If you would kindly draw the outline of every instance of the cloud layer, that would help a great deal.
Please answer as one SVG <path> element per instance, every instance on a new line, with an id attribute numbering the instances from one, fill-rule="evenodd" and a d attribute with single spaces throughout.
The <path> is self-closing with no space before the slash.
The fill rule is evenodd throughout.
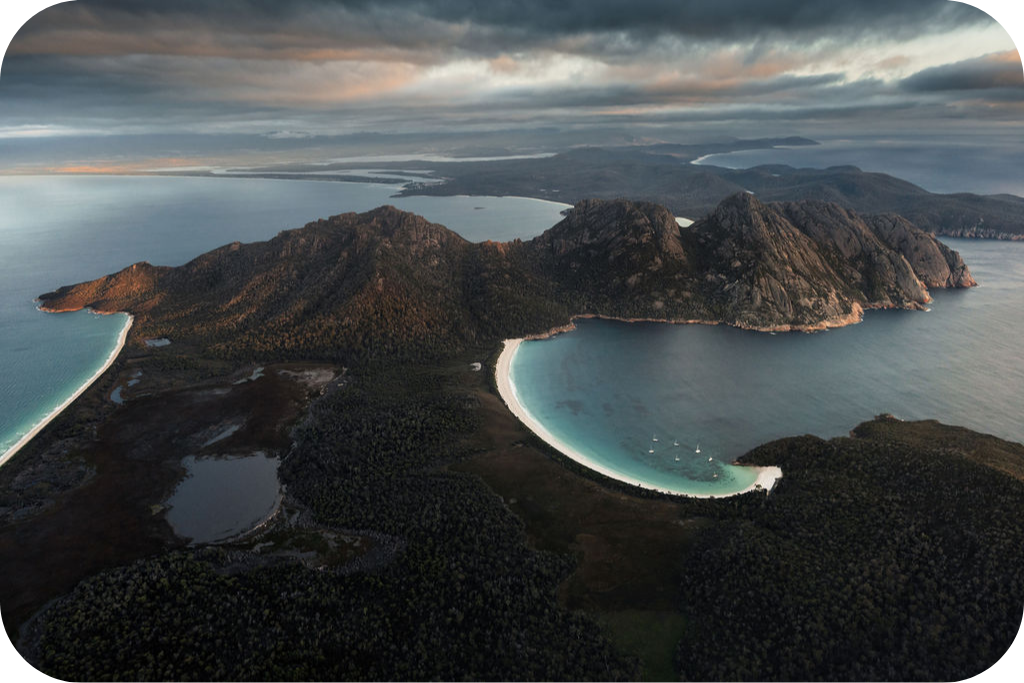
<path id="1" fill-rule="evenodd" d="M 814 0 L 520 0 L 431 2 L 424 0 L 233 0 L 207 1 L 78 0 L 43 11 L 18 34 L 5 58 L 0 86 L 0 137 L 23 135 L 25 130 L 100 132 L 268 132 L 278 130 L 342 133 L 362 130 L 411 131 L 486 127 L 648 125 L 714 121 L 738 127 L 771 121 L 773 129 L 798 131 L 819 126 L 869 127 L 876 118 L 941 126 L 956 120 L 1003 126 L 1021 120 L 1023 83 L 1020 59 L 1006 33 L 981 11 L 947 0 L 859 0 L 837 3 Z"/>

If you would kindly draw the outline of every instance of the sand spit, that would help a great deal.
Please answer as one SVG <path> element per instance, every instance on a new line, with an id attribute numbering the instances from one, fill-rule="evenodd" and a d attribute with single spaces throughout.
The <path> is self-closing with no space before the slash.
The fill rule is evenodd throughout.
<path id="1" fill-rule="evenodd" d="M 595 462 L 582 453 L 561 441 L 553 435 L 527 411 L 520 401 L 514 383 L 511 378 L 511 362 L 523 339 L 511 339 L 504 342 L 504 347 L 496 364 L 496 381 L 500 396 L 514 415 L 531 431 L 548 444 L 566 456 L 590 469 L 617 480 L 644 488 L 674 495 L 702 498 L 730 497 L 759 489 L 770 491 L 782 474 L 780 467 L 757 467 L 758 473 L 754 482 L 743 490 L 721 494 L 697 494 L 680 489 L 676 490 L 657 487 L 609 467 Z M 564 327 L 557 331 L 566 331 Z"/>

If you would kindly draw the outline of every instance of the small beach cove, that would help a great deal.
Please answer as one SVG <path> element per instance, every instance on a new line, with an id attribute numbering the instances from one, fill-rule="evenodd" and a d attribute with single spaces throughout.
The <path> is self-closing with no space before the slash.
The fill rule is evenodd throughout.
<path id="1" fill-rule="evenodd" d="M 754 468 L 729 466 L 758 445 L 788 436 L 810 434 L 825 438 L 844 436 L 857 424 L 887 412 L 905 420 L 935 419 L 1019 442 L 1024 441 L 1016 395 L 1024 381 L 1015 343 L 1024 333 L 1019 311 L 1024 303 L 1024 246 L 983 241 L 947 240 L 970 265 L 981 286 L 967 291 L 934 290 L 929 311 L 868 310 L 862 323 L 809 334 L 768 334 L 719 325 L 630 322 L 580 317 L 548 338 L 507 341 L 495 371 L 500 394 L 511 411 L 535 434 L 564 455 L 606 476 L 648 488 L 688 495 L 733 495 L 752 486 Z M 725 473 L 748 477 L 725 482 Z M 694 456 L 698 442 L 703 460 Z"/>
<path id="2" fill-rule="evenodd" d="M 532 432 L 547 444 L 574 461 L 605 476 L 633 485 L 669 494 L 701 498 L 727 497 L 754 491 L 770 491 L 783 474 L 779 467 L 759 467 L 715 464 L 709 481 L 701 482 L 688 479 L 681 473 L 673 480 L 660 476 L 655 483 L 638 468 L 630 467 L 629 461 L 617 462 L 608 459 L 608 450 L 579 448 L 556 436 L 526 408 L 520 399 L 513 376 L 513 361 L 525 339 L 506 340 L 496 363 L 495 376 L 499 394 L 511 412 Z M 673 439 L 666 454 L 674 465 L 686 457 L 689 464 L 705 461 L 698 444 L 691 455 L 688 448 L 684 449 L 678 441 Z M 654 454 L 653 445 L 660 444 L 655 434 L 648 454 Z M 721 490 L 708 490 L 708 484 Z M 713 462 L 713 456 L 707 456 L 709 464 Z"/>

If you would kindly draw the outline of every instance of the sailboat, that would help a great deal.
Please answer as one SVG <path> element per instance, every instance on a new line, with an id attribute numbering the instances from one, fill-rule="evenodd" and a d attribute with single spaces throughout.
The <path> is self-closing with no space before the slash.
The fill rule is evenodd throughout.
<path id="1" fill-rule="evenodd" d="M 698 454 L 702 453 L 701 452 L 700 446 L 698 441 L 695 452 Z"/>
<path id="2" fill-rule="evenodd" d="M 674 440 L 673 446 L 678 447 L 680 445 L 678 440 L 676 440 L 675 442 Z"/>
<path id="3" fill-rule="evenodd" d="M 652 441 L 654 442 L 658 442 L 658 439 L 655 434 L 653 437 L 652 435 Z"/>

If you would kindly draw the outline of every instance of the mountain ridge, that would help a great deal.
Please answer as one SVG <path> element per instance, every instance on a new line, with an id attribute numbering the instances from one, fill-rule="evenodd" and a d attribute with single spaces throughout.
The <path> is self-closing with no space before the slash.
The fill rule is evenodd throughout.
<path id="1" fill-rule="evenodd" d="M 199 346 L 218 356 L 354 359 L 412 358 L 450 354 L 472 344 L 546 332 L 580 316 L 723 323 L 760 331 L 813 330 L 856 322 L 865 308 L 922 308 L 929 300 L 928 287 L 967 287 L 975 284 L 960 256 L 900 217 L 864 218 L 838 205 L 815 202 L 766 204 L 742 192 L 723 201 L 711 215 L 683 229 L 666 208 L 653 203 L 624 200 L 584 200 L 568 211 L 564 220 L 529 241 L 471 243 L 445 227 L 390 206 L 321 219 L 262 242 L 225 245 L 174 269 L 140 262 L 116 273 L 41 295 L 41 308 L 52 312 L 90 307 L 100 312 L 128 311 L 137 316 L 133 336 L 164 336 Z"/>

